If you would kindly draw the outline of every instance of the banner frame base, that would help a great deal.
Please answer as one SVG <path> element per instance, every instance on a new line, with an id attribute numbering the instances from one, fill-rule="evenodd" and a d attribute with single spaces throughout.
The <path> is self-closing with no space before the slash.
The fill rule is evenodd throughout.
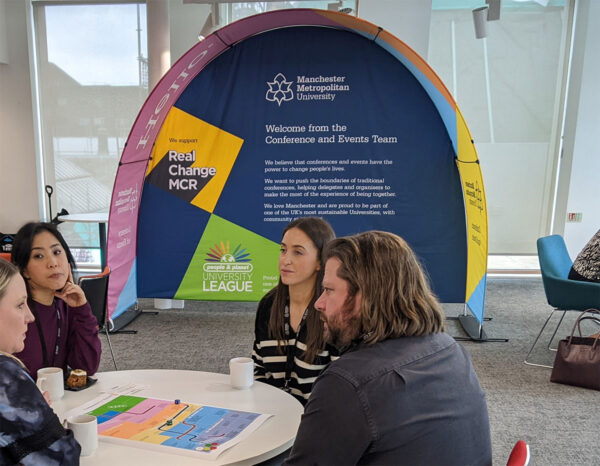
<path id="1" fill-rule="evenodd" d="M 506 338 L 489 338 L 482 326 L 474 316 L 470 315 L 461 315 L 457 317 L 447 317 L 447 320 L 458 320 L 465 332 L 467 333 L 468 337 L 454 337 L 455 340 L 460 341 L 491 342 L 507 342 L 510 340 Z M 492 320 L 489 318 L 484 318 L 484 320 Z"/>
<path id="2" fill-rule="evenodd" d="M 157 311 L 144 311 L 140 309 L 137 303 L 135 305 L 126 310 L 114 319 L 111 326 L 109 326 L 109 334 L 137 334 L 137 330 L 123 330 L 126 326 L 130 324 L 142 314 L 148 314 L 157 315 L 160 313 Z"/>

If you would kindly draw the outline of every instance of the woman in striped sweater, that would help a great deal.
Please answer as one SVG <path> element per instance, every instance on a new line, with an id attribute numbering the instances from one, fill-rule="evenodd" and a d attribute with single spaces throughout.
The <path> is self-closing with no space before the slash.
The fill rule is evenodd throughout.
<path id="1" fill-rule="evenodd" d="M 313 305 L 320 293 L 320 288 L 324 266 L 321 261 L 322 251 L 326 243 L 335 237 L 333 229 L 325 220 L 315 217 L 295 219 L 284 229 L 279 260 L 280 281 L 278 285 L 264 296 L 258 306 L 255 325 L 255 339 L 253 347 L 253 357 L 255 364 L 255 379 L 282 389 L 293 395 L 304 405 L 308 399 L 314 382 L 319 374 L 332 360 L 337 358 L 337 351 L 323 342 L 323 323 Z"/>

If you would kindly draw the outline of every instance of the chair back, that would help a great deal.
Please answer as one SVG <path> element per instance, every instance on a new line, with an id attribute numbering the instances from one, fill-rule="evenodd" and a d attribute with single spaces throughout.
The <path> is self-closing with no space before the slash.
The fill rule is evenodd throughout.
<path id="1" fill-rule="evenodd" d="M 79 278 L 79 285 L 83 290 L 90 305 L 93 315 L 97 318 L 98 325 L 101 329 L 106 325 L 107 315 L 107 294 L 110 271 L 109 267 L 105 267 L 104 271 L 100 274 L 91 276 L 83 276 Z"/>
<path id="2" fill-rule="evenodd" d="M 528 466 L 530 459 L 530 449 L 528 444 L 522 440 L 517 441 L 512 450 L 509 458 L 507 462 L 507 466 Z"/>
<path id="3" fill-rule="evenodd" d="M 563 238 L 559 235 L 553 235 L 537 239 L 538 256 L 542 275 L 546 277 L 567 279 L 572 263 Z"/>

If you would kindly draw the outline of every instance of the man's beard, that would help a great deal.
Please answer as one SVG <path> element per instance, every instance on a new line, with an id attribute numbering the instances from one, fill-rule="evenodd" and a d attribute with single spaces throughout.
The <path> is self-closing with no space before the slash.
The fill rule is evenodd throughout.
<path id="1" fill-rule="evenodd" d="M 327 321 L 324 330 L 324 337 L 325 341 L 333 346 L 340 351 L 347 349 L 350 345 L 360 334 L 360 316 L 358 315 L 347 317 L 351 312 L 348 308 L 344 313 L 342 317 L 343 318 L 342 322 L 343 326 L 335 325 L 332 328 Z"/>

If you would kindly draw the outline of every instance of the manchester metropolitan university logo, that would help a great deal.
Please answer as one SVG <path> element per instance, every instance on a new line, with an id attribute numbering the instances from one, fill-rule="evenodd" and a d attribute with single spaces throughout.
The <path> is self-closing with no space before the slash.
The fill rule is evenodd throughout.
<path id="1" fill-rule="evenodd" d="M 282 73 L 278 73 L 274 78 L 273 82 L 266 82 L 269 87 L 266 94 L 266 101 L 277 102 L 279 107 L 283 101 L 293 101 L 294 95 L 291 87 L 294 81 L 288 82 L 285 77 Z"/>

